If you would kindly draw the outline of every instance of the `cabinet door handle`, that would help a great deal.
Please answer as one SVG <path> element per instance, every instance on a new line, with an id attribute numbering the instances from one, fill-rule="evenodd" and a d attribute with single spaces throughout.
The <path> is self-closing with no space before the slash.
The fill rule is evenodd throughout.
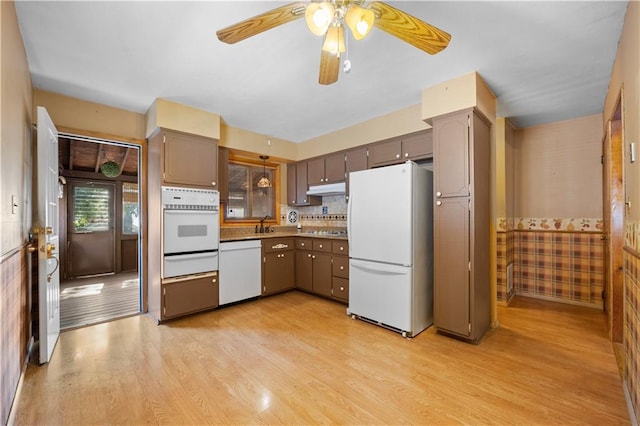
<path id="1" fill-rule="evenodd" d="M 406 159 L 409 155 L 409 153 L 405 153 L 404 157 L 405 156 Z"/>
<path id="2" fill-rule="evenodd" d="M 437 197 L 441 197 L 442 195 L 443 194 L 439 191 L 437 191 L 436 194 Z"/>
<path id="3" fill-rule="evenodd" d="M 307 257 L 312 258 L 312 255 L 310 254 L 307 255 L 309 256 Z"/>
<path id="4" fill-rule="evenodd" d="M 321 244 L 319 244 L 319 248 L 323 248 L 323 245 Z"/>
<path id="5" fill-rule="evenodd" d="M 302 201 L 305 203 L 308 201 L 305 199 Z"/>
<path id="6" fill-rule="evenodd" d="M 344 270 L 344 267 L 342 266 L 340 266 L 340 270 Z"/>
<path id="7" fill-rule="evenodd" d="M 344 287 L 342 285 L 340 288 L 340 291 L 344 291 Z"/>
<path id="8" fill-rule="evenodd" d="M 212 283 L 216 283 L 218 281 L 215 279 L 216 278 L 212 279 Z"/>
<path id="9" fill-rule="evenodd" d="M 400 158 L 400 154 L 396 154 L 396 158 Z"/>
<path id="10" fill-rule="evenodd" d="M 436 200 L 436 205 L 439 206 L 443 205 L 442 204 L 442 201 L 438 200 L 437 202 Z"/>
<path id="11" fill-rule="evenodd" d="M 315 255 L 311 256 L 313 258 L 311 259 L 315 259 Z"/>
<path id="12" fill-rule="evenodd" d="M 343 251 L 344 249 L 344 248 L 342 245 L 340 248 L 340 251 Z"/>
<path id="13" fill-rule="evenodd" d="M 216 186 L 216 182 L 214 180 L 212 183 L 212 186 Z"/>

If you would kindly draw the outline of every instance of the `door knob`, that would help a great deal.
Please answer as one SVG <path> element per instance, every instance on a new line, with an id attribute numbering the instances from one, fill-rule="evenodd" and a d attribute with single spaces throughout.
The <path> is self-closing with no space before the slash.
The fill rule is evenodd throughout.
<path id="1" fill-rule="evenodd" d="M 53 252 L 56 248 L 55 244 L 49 243 L 47 243 L 46 248 L 47 258 L 52 258 L 53 256 Z"/>

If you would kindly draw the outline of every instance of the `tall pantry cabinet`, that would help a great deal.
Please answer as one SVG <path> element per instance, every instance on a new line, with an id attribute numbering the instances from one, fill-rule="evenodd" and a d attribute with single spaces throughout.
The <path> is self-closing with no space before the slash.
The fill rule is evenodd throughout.
<path id="1" fill-rule="evenodd" d="M 477 343 L 489 328 L 491 311 L 489 270 L 490 272 L 490 124 L 479 112 L 469 109 L 433 118 L 434 166 L 434 325 L 440 332 Z"/>

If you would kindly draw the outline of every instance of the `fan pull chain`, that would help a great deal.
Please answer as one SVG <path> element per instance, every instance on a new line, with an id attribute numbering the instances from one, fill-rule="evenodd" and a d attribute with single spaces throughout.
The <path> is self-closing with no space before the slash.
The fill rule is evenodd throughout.
<path id="1" fill-rule="evenodd" d="M 346 32 L 345 41 L 345 59 L 343 65 L 343 72 L 345 73 L 349 73 L 351 69 L 351 62 L 348 57 L 349 53 L 349 41 L 350 35 L 349 37 L 349 32 Z"/>

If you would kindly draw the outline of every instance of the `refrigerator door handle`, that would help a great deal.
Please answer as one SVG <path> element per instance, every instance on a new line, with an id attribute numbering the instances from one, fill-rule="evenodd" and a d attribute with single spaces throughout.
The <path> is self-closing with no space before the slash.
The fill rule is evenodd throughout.
<path id="1" fill-rule="evenodd" d="M 351 229 L 352 213 L 351 215 L 352 203 L 353 196 L 351 193 L 350 195 L 347 202 L 347 234 L 348 240 L 351 233 Z"/>
<path id="2" fill-rule="evenodd" d="M 378 274 L 395 275 L 404 275 L 410 273 L 412 267 L 402 265 L 383 263 L 366 261 L 350 258 L 350 266 L 364 271 L 373 272 Z"/>

